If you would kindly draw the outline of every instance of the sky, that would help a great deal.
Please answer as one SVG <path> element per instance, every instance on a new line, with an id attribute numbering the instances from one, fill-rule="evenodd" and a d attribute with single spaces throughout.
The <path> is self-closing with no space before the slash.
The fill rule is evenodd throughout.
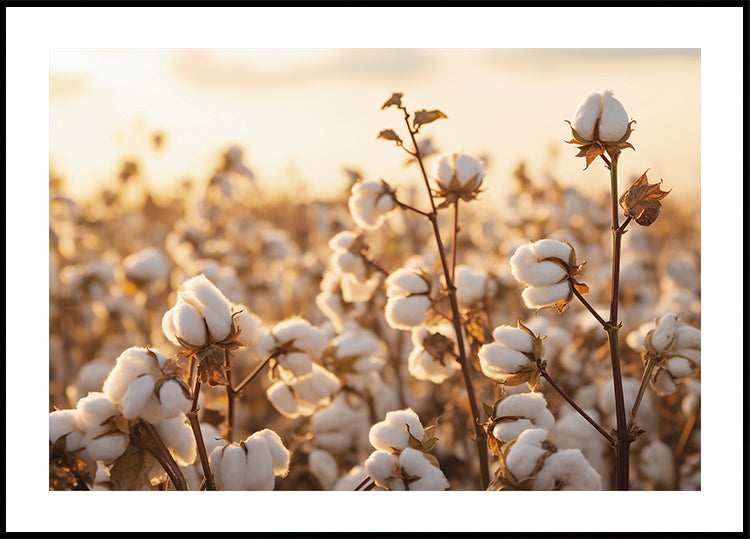
<path id="1" fill-rule="evenodd" d="M 564 120 L 571 119 L 580 100 L 589 92 L 611 87 L 636 123 L 631 140 L 637 151 L 620 159 L 622 183 L 649 169 L 680 197 L 696 199 L 700 196 L 700 49 L 426 48 L 278 48 L 224 49 L 61 48 L 50 50 L 50 158 L 52 168 L 65 179 L 73 196 L 85 196 L 113 178 L 122 159 L 138 157 L 146 179 L 158 190 L 166 193 L 185 177 L 205 181 L 219 161 L 221 151 L 234 143 L 242 148 L 261 189 L 274 191 L 304 185 L 312 196 L 326 196 L 346 185 L 345 167 L 359 169 L 367 180 L 383 178 L 398 185 L 415 181 L 417 168 L 403 168 L 404 152 L 375 137 L 381 129 L 392 128 L 406 137 L 400 112 L 379 107 L 396 90 L 411 110 L 438 108 L 449 117 L 422 129 L 444 153 L 458 150 L 486 157 L 488 173 L 485 182 L 488 197 L 505 193 L 519 160 L 525 160 L 532 175 L 550 171 L 564 184 L 579 184 L 602 175 L 602 189 L 608 186 L 606 171 L 592 169 L 585 172 L 573 146 L 565 144 L 571 134 Z M 151 134 L 157 130 L 166 133 L 164 151 L 154 152 L 148 147 Z"/>
<path id="2" fill-rule="evenodd" d="M 47 376 L 42 312 L 48 301 L 48 168 L 55 159 L 64 175 L 80 176 L 71 163 L 102 161 L 86 181 L 111 176 L 113 159 L 142 148 L 132 111 L 136 99 L 126 83 L 125 68 L 113 61 L 94 63 L 100 76 L 112 65 L 110 83 L 86 81 L 86 62 L 67 67 L 67 93 L 51 81 L 52 51 L 71 49 L 379 48 L 385 46 L 404 49 L 655 48 L 700 48 L 700 145 L 675 158 L 646 153 L 659 142 L 691 135 L 697 111 L 680 107 L 686 119 L 670 125 L 661 117 L 694 90 L 695 75 L 687 75 L 688 83 L 663 86 L 664 64 L 634 73 L 609 66 L 610 78 L 553 59 L 546 64 L 518 59 L 514 76 L 495 77 L 498 68 L 472 58 L 469 79 L 463 78 L 462 61 L 455 57 L 431 78 L 410 80 L 403 72 L 389 80 L 348 79 L 333 108 L 307 100 L 303 116 L 343 119 L 351 130 L 330 129 L 340 136 L 334 150 L 319 142 L 327 127 L 302 128 L 302 119 L 285 117 L 281 148 L 275 130 L 242 131 L 243 126 L 274 115 L 273 102 L 291 105 L 297 82 L 266 89 L 267 105 L 260 106 L 247 88 L 237 92 L 243 106 L 233 112 L 215 113 L 226 92 L 206 94 L 195 80 L 153 106 L 140 102 L 143 132 L 159 127 L 169 133 L 162 170 L 148 162 L 147 174 L 165 183 L 181 172 L 166 164 L 169 151 L 179 154 L 188 173 L 200 178 L 211 171 L 216 150 L 231 141 L 246 145 L 249 163 L 264 183 L 279 175 L 276 156 L 294 155 L 297 131 L 325 156 L 297 157 L 299 170 L 322 185 L 345 163 L 362 167 L 369 177 L 397 175 L 402 157 L 374 134 L 398 121 L 378 106 L 395 90 L 402 91 L 410 108 L 441 108 L 450 119 L 434 123 L 430 132 L 444 150 L 458 144 L 470 152 L 492 151 L 495 156 L 486 180 L 500 187 L 510 165 L 519 156 L 538 156 L 540 144 L 567 139 L 566 124 L 584 94 L 609 85 L 638 124 L 632 140 L 637 149 L 620 163 L 638 171 L 648 168 L 669 187 L 683 181 L 674 167 L 694 159 L 711 188 L 701 189 L 703 351 L 707 359 L 702 366 L 702 464 L 702 492 L 604 493 L 531 493 L 503 498 L 503 513 L 519 517 L 503 521 L 503 531 L 600 531 L 619 521 L 624 532 L 735 532 L 742 529 L 744 482 L 732 466 L 743 459 L 743 431 L 716 420 L 730 414 L 742 424 L 743 390 L 726 379 L 742 379 L 744 361 L 732 336 L 743 335 L 742 295 L 743 178 L 743 72 L 743 8 L 625 8 L 620 6 L 588 8 L 89 8 L 6 8 L 6 307 L 7 403 L 25 403 L 24 414 L 6 414 L 7 439 L 23 436 L 27 443 L 7 445 L 6 485 L 14 490 L 7 503 L 7 531 L 100 531 L 111 526 L 112 501 L 137 507 L 137 517 L 118 521 L 121 531 L 157 530 L 238 531 L 242 524 L 235 519 L 165 519 L 163 514 L 184 515 L 186 503 L 200 503 L 206 514 L 223 511 L 229 497 L 171 497 L 156 504 L 140 504 L 142 493 L 88 493 L 85 515 L 77 496 L 39 495 L 48 481 L 45 466 L 9 465 L 43 461 L 49 403 L 32 382 Z M 331 493 L 329 504 L 320 503 L 320 493 L 247 493 L 240 502 L 265 518 L 252 521 L 256 531 L 351 531 L 366 523 L 369 531 L 496 531 L 490 518 L 467 519 L 467 513 L 487 514 L 486 493 L 410 493 L 409 512 L 402 497 L 370 497 L 367 504 L 351 502 L 352 495 Z M 60 107 L 81 107 L 75 92 L 90 91 L 91 108 L 110 124 L 99 128 L 97 145 L 86 146 L 92 127 L 75 129 Z M 136 85 L 146 97 L 178 80 L 165 63 L 142 59 L 152 74 Z M 543 108 L 534 132 L 539 138 L 505 133 L 511 118 L 524 117 Z M 583 166 L 563 148 L 558 161 L 571 168 L 566 177 L 580 177 Z M 211 133 L 211 141 L 185 142 L 191 125 Z M 108 148 L 108 138 L 119 129 L 132 147 Z M 577 82 L 561 93 L 560 79 L 548 79 L 553 72 Z M 537 78 L 521 87 L 523 67 L 537 71 Z M 593 186 L 602 180 L 593 167 L 582 176 Z M 318 85 L 305 84 L 303 90 L 319 97 L 326 94 Z M 439 521 L 421 518 L 447 505 L 454 510 L 439 512 Z M 85 126 L 101 125 L 82 113 L 79 123 Z M 673 63 L 692 62 L 697 61 L 675 54 Z M 85 150 L 84 160 L 66 146 Z M 572 518 L 584 505 L 586 519 Z M 101 84 L 109 98 L 95 97 Z M 223 127 L 217 136 L 211 128 L 214 123 Z M 328 173 L 313 167 L 332 164 Z M 167 124 L 174 116 L 184 123 Z M 268 60 L 272 71 L 279 59 Z M 46 519 L 34 518 L 41 509 Z"/>

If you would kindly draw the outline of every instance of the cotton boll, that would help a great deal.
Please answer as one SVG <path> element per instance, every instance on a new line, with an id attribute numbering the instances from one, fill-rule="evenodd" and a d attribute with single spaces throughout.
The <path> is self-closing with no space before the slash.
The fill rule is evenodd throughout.
<path id="1" fill-rule="evenodd" d="M 132 382 L 141 375 L 151 372 L 154 367 L 153 359 L 148 353 L 145 348 L 136 347 L 132 347 L 125 350 L 116 360 L 115 365 L 105 381 L 102 390 L 106 397 L 113 402 L 119 402 Z"/>
<path id="2" fill-rule="evenodd" d="M 457 300 L 460 305 L 470 305 L 484 298 L 486 292 L 487 280 L 486 274 L 478 272 L 467 266 L 463 265 L 457 265 L 455 269 L 454 283 L 456 287 L 456 294 Z"/>
<path id="3" fill-rule="evenodd" d="M 126 277 L 132 281 L 149 282 L 167 278 L 169 270 L 165 257 L 159 250 L 153 247 L 150 247 L 126 257 L 123 262 L 126 270 Z"/>
<path id="4" fill-rule="evenodd" d="M 262 320 L 256 315 L 248 311 L 244 305 L 236 305 L 235 308 L 242 311 L 238 315 L 234 317 L 234 321 L 240 331 L 237 339 L 243 346 L 248 346 L 259 342 L 262 336 Z"/>
<path id="5" fill-rule="evenodd" d="M 218 309 L 212 306 L 204 305 L 203 314 L 206 325 L 213 340 L 218 342 L 223 340 L 228 336 L 232 329 L 232 321 L 231 312 L 228 305 L 221 304 Z"/>
<path id="6" fill-rule="evenodd" d="M 367 473 L 374 482 L 379 486 L 386 488 L 392 483 L 394 476 L 398 471 L 398 456 L 386 451 L 378 450 L 370 455 L 364 463 L 364 467 Z"/>
<path id="7" fill-rule="evenodd" d="M 379 182 L 359 182 L 352 187 L 351 195 L 348 202 L 348 206 L 353 219 L 361 228 L 373 230 L 379 227 L 389 212 L 396 208 L 394 197 L 389 192 L 386 186 Z"/>
<path id="8" fill-rule="evenodd" d="M 678 349 L 688 348 L 695 349 L 701 349 L 701 333 L 699 329 L 686 324 L 682 324 L 675 329 L 675 347 Z"/>
<path id="9" fill-rule="evenodd" d="M 515 479 L 519 481 L 531 475 L 536 467 L 539 459 L 548 452 L 542 448 L 542 442 L 546 440 L 548 431 L 544 429 L 528 429 L 521 433 L 510 448 L 505 459 L 507 469 L 511 472 Z"/>
<path id="10" fill-rule="evenodd" d="M 207 423 L 200 423 L 200 427 L 201 433 L 206 450 L 206 453 L 210 455 L 216 447 L 223 447 L 227 442 L 223 437 L 220 431 L 212 425 Z"/>
<path id="11" fill-rule="evenodd" d="M 431 302 L 429 298 L 422 295 L 407 297 L 389 298 L 385 307 L 385 314 L 388 324 L 395 329 L 403 329 L 408 330 L 423 323 L 427 312 L 431 306 Z"/>
<path id="12" fill-rule="evenodd" d="M 686 358 L 678 356 L 668 358 L 666 367 L 673 376 L 679 379 L 684 378 L 692 374 L 693 370 L 692 364 Z"/>
<path id="13" fill-rule="evenodd" d="M 221 489 L 225 491 L 234 491 L 249 490 L 246 488 L 247 482 L 246 475 L 247 457 L 244 449 L 238 445 L 233 444 L 229 444 L 222 449 L 214 450 L 222 452 L 221 458 L 218 464 L 218 468 L 212 467 L 215 475 L 219 475 L 221 479 Z M 267 458 L 270 462 L 270 455 L 263 443 L 263 449 L 265 450 Z"/>
<path id="14" fill-rule="evenodd" d="M 567 276 L 566 270 L 556 263 L 549 261 L 541 261 L 541 257 L 534 252 L 534 244 L 527 244 L 519 247 L 510 258 L 511 272 L 514 277 L 520 282 L 534 286 L 548 286 L 559 282 Z M 567 257 L 562 260 L 567 263 Z M 542 250 L 553 250 L 546 248 Z"/>
<path id="15" fill-rule="evenodd" d="M 553 304 L 568 297 L 571 293 L 571 285 L 568 281 L 554 285 L 541 287 L 528 287 L 522 291 L 522 297 L 528 308 L 538 308 Z"/>
<path id="16" fill-rule="evenodd" d="M 187 419 L 183 413 L 173 418 L 165 420 L 155 425 L 155 427 L 174 457 L 179 466 L 186 466 L 191 464 L 195 461 L 197 454 L 197 448 L 191 427 L 186 423 Z"/>
<path id="17" fill-rule="evenodd" d="M 377 353 L 379 348 L 377 339 L 370 332 L 363 330 L 351 330 L 338 336 L 332 340 L 331 344 L 333 345 L 335 350 L 334 354 L 337 359 L 371 355 Z"/>
<path id="18" fill-rule="evenodd" d="M 425 294 L 429 292 L 429 283 L 420 275 L 418 271 L 412 268 L 400 268 L 389 275 L 386 280 L 387 292 L 389 296 L 394 295 L 419 294 Z"/>
<path id="19" fill-rule="evenodd" d="M 207 342 L 206 325 L 202 316 L 192 305 L 183 302 L 179 302 L 165 314 L 164 320 L 167 320 L 167 316 L 171 311 L 171 323 L 175 331 L 174 343 L 180 345 L 176 337 L 178 337 L 185 342 L 192 346 L 202 346 Z M 167 331 L 170 327 L 168 321 L 162 323 L 167 325 Z M 169 338 L 166 330 L 165 335 Z"/>
<path id="20" fill-rule="evenodd" d="M 97 461 L 102 460 L 106 465 L 112 462 L 124 453 L 129 443 L 129 438 L 125 435 L 108 435 L 98 438 L 93 433 L 89 432 L 84 437 L 82 441 L 86 453 L 92 460 Z"/>
<path id="21" fill-rule="evenodd" d="M 60 437 L 65 436 L 65 447 L 66 451 L 74 451 L 81 447 L 83 435 L 77 429 L 77 415 L 75 410 L 60 410 L 49 413 L 49 441 L 54 444 Z"/>
<path id="22" fill-rule="evenodd" d="M 674 342 L 678 316 L 670 311 L 657 319 L 655 328 L 650 340 L 652 347 L 657 351 L 662 352 L 668 350 Z"/>
<path id="23" fill-rule="evenodd" d="M 90 431 L 99 434 L 102 428 L 101 423 L 107 419 L 120 414 L 116 405 L 108 400 L 104 394 L 100 393 L 89 393 L 89 395 L 78 401 L 76 406 L 77 412 L 76 416 L 78 428 L 82 431 L 87 433 Z"/>
<path id="24" fill-rule="evenodd" d="M 277 433 L 269 429 L 264 429 L 253 434 L 253 437 L 261 438 L 265 440 L 268 448 L 272 457 L 274 474 L 280 476 L 285 477 L 289 471 L 290 457 L 290 451 L 285 447 L 281 438 Z"/>
<path id="25" fill-rule="evenodd" d="M 309 357 L 305 354 L 300 352 L 293 352 L 289 353 L 283 354 L 278 357 L 279 365 L 288 370 L 296 377 L 301 377 L 311 372 L 313 364 Z"/>
<path id="26" fill-rule="evenodd" d="M 129 419 L 134 419 L 138 417 L 150 399 L 155 398 L 154 391 L 156 381 L 152 376 L 144 375 L 132 382 L 121 399 L 120 404 L 123 416 Z"/>
<path id="27" fill-rule="evenodd" d="M 424 431 L 417 415 L 411 408 L 408 409 L 391 411 L 386 414 L 384 421 L 377 423 L 370 428 L 369 439 L 374 448 L 385 450 L 396 451 L 402 450 L 408 446 L 410 438 L 410 434 L 420 442 L 424 436 Z"/>
<path id="28" fill-rule="evenodd" d="M 662 441 L 654 440 L 640 450 L 638 464 L 640 470 L 645 477 L 652 481 L 660 483 L 671 483 L 674 475 L 674 457 L 672 449 Z"/>
<path id="29" fill-rule="evenodd" d="M 614 98 L 612 90 L 606 90 L 602 92 L 602 113 L 599 125 L 599 137 L 601 141 L 610 142 L 615 142 L 620 140 L 626 134 L 628 125 L 628 116 L 623 106 L 618 100 Z"/>
<path id="30" fill-rule="evenodd" d="M 294 418 L 299 416 L 298 405 L 289 385 L 283 382 L 277 382 L 267 389 L 266 394 L 269 401 L 274 407 L 278 411 L 285 416 L 289 418 Z"/>
<path id="31" fill-rule="evenodd" d="M 338 469 L 335 458 L 328 451 L 317 449 L 313 449 L 309 454 L 308 459 L 310 470 L 325 490 L 330 490 L 338 477 Z"/>
<path id="32" fill-rule="evenodd" d="M 409 483 L 409 490 L 421 491 L 444 490 L 448 488 L 449 484 L 442 471 L 431 463 L 424 455 L 422 451 L 411 448 L 406 448 L 401 453 L 399 460 L 400 465 L 407 476 L 415 476 L 419 478 L 415 481 Z"/>
<path id="33" fill-rule="evenodd" d="M 294 318 L 279 323 L 274 326 L 271 333 L 277 343 L 293 343 L 295 347 L 312 357 L 319 357 L 325 349 L 327 345 L 327 340 L 324 333 L 318 328 L 314 327 L 306 320 L 299 318 Z"/>
<path id="34" fill-rule="evenodd" d="M 520 328 L 505 325 L 494 328 L 492 335 L 495 340 L 513 350 L 523 353 L 532 353 L 533 349 L 533 341 L 531 335 L 526 331 Z"/>
<path id="35" fill-rule="evenodd" d="M 567 263 L 572 252 L 571 247 L 560 241 L 548 239 L 542 239 L 530 244 L 533 253 L 540 259 L 549 258 L 557 258 Z"/>
<path id="36" fill-rule="evenodd" d="M 574 115 L 571 125 L 580 136 L 588 140 L 592 140 L 595 126 L 602 113 L 602 98 L 600 92 L 592 92 L 583 98 Z"/>
<path id="37" fill-rule="evenodd" d="M 530 361 L 528 357 L 520 352 L 506 347 L 498 343 L 489 343 L 480 348 L 478 354 L 482 371 L 486 376 L 502 383 L 513 374 L 517 373 L 520 369 L 526 366 Z"/>
<path id="38" fill-rule="evenodd" d="M 344 475 L 338 479 L 331 490 L 336 491 L 345 491 L 349 492 L 353 491 L 358 485 L 362 483 L 368 475 L 364 467 L 364 466 L 357 465 L 352 468 Z"/>
<path id="39" fill-rule="evenodd" d="M 559 490 L 568 491 L 588 491 L 601 490 L 602 486 L 600 475 L 586 460 L 579 449 L 565 449 L 549 455 L 544 464 L 537 474 L 531 490 L 553 490 L 557 484 L 562 484 Z"/>
<path id="40" fill-rule="evenodd" d="M 266 441 L 262 436 L 258 436 L 252 435 L 246 439 L 244 443 L 247 454 L 245 469 L 241 476 L 244 476 L 245 485 L 244 490 L 263 491 L 269 491 L 274 489 L 274 465 L 273 458 Z"/>
<path id="41" fill-rule="evenodd" d="M 163 416 L 167 419 L 173 418 L 181 413 L 187 413 L 191 406 L 191 400 L 185 394 L 181 386 L 175 380 L 167 380 L 161 387 L 159 393 L 159 398 L 161 405 Z"/>
<path id="42" fill-rule="evenodd" d="M 520 393 L 522 394 L 511 395 L 499 402 L 495 409 L 495 418 L 514 417 L 520 418 L 512 421 L 498 423 L 493 430 L 493 437 L 506 442 L 516 438 L 525 430 L 529 428 L 541 428 L 547 430 L 553 429 L 555 418 L 548 409 L 546 401 L 541 393 Z"/>
<path id="43" fill-rule="evenodd" d="M 665 395 L 673 393 L 677 389 L 677 385 L 665 370 L 658 370 L 653 377 L 651 384 L 654 389 L 661 395 Z"/>

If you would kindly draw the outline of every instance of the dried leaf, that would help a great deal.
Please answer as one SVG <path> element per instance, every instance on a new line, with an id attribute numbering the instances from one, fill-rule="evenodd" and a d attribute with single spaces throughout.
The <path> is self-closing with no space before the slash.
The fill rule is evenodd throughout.
<path id="1" fill-rule="evenodd" d="M 577 292 L 578 292 L 582 295 L 588 294 L 590 291 L 589 287 L 586 284 L 573 281 L 573 286 Z"/>
<path id="2" fill-rule="evenodd" d="M 661 181 L 657 184 L 649 184 L 647 178 L 646 171 L 645 173 L 632 184 L 621 196 L 619 202 L 626 215 L 632 218 L 639 224 L 643 226 L 649 226 L 655 221 L 660 212 L 661 204 L 660 200 L 672 191 L 664 191 L 660 190 Z"/>
<path id="3" fill-rule="evenodd" d="M 401 98 L 403 97 L 403 93 L 394 92 L 388 100 L 381 106 L 381 110 L 393 106 L 401 107 Z"/>
<path id="4" fill-rule="evenodd" d="M 484 310 L 472 310 L 466 313 L 467 320 L 465 324 L 465 328 L 467 333 L 472 339 L 481 344 L 486 344 L 492 341 L 492 330 L 489 325 L 487 315 Z"/>
<path id="5" fill-rule="evenodd" d="M 384 129 L 386 130 L 381 130 L 376 139 L 381 139 L 393 141 L 399 146 L 404 145 L 401 139 L 395 131 L 391 129 Z"/>
<path id="6" fill-rule="evenodd" d="M 584 169 L 585 171 L 589 166 L 595 159 L 603 154 L 602 148 L 599 145 L 593 144 L 586 148 L 585 153 L 586 165 Z"/>
<path id="7" fill-rule="evenodd" d="M 438 119 L 444 118 L 447 119 L 447 117 L 444 113 L 437 109 L 429 111 L 423 109 L 414 113 L 414 120 L 413 122 L 416 129 L 417 129 L 422 125 L 430 123 Z"/>
<path id="8" fill-rule="evenodd" d="M 126 449 L 124 453 L 115 461 L 110 470 L 110 480 L 112 484 L 113 490 L 139 490 L 145 485 L 150 485 L 148 478 L 148 473 L 153 465 L 154 461 L 153 457 L 144 450 L 131 443 Z"/>

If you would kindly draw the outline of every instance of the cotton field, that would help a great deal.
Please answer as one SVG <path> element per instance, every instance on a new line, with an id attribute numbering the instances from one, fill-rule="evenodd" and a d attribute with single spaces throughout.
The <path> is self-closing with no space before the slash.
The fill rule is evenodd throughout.
<path id="1" fill-rule="evenodd" d="M 637 114 L 610 89 L 592 91 L 570 107 L 567 145 L 560 140 L 561 151 L 595 173 L 607 190 L 565 186 L 552 175 L 530 176 L 520 161 L 513 177 L 500 179 L 514 186 L 502 209 L 477 205 L 489 188 L 484 161 L 470 152 L 436 152 L 429 134 L 433 123 L 452 121 L 440 110 L 418 109 L 402 92 L 383 97 L 383 130 L 373 134 L 373 145 L 392 145 L 394 160 L 404 160 L 422 186 L 416 189 L 350 171 L 340 194 L 323 200 L 269 195 L 259 190 L 240 146 L 230 144 L 219 158 L 220 166 L 203 182 L 186 182 L 169 197 L 157 197 L 142 180 L 137 159 L 123 162 L 116 183 L 85 202 L 67 193 L 65 180 L 50 172 L 49 273 L 49 490 L 332 491 L 701 490 L 701 270 L 700 217 L 668 195 L 680 187 L 668 170 L 647 170 L 637 179 L 618 177 L 618 165 L 638 146 Z"/>

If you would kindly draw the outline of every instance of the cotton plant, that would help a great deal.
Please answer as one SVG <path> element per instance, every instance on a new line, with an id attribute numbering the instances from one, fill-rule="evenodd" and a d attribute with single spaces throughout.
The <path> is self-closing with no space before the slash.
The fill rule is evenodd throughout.
<path id="1" fill-rule="evenodd" d="M 362 251 L 366 249 L 362 236 L 350 231 L 342 231 L 334 236 L 329 243 L 333 252 L 330 265 L 339 276 L 342 295 L 343 300 L 348 303 L 366 301 L 370 299 L 380 284 L 380 276 L 378 272 L 373 270 L 366 262 L 366 258 L 361 255 Z"/>

